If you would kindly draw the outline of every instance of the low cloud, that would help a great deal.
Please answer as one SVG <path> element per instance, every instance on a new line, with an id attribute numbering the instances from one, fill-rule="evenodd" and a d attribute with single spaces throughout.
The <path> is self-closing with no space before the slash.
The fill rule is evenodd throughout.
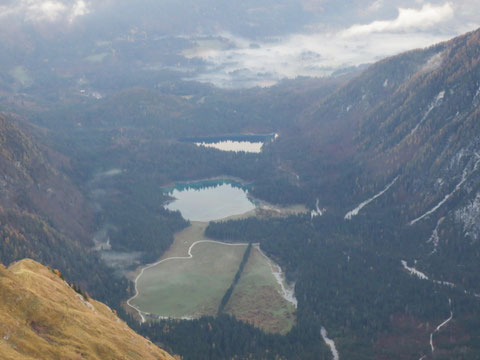
<path id="1" fill-rule="evenodd" d="M 207 48 L 196 49 L 193 56 L 201 58 L 209 64 L 208 69 L 195 79 L 200 81 L 211 82 L 218 86 L 224 87 L 265 86 L 284 78 L 293 78 L 297 76 L 327 76 L 339 69 L 375 62 L 383 58 L 416 48 L 423 48 L 449 39 L 468 31 L 475 29 L 479 26 L 472 2 L 468 0 L 453 4 L 447 2 L 434 5 L 427 3 L 418 6 L 418 8 L 397 8 L 397 17 L 391 20 L 378 20 L 364 25 L 358 24 L 342 29 L 301 34 L 296 34 L 273 40 L 253 43 L 246 39 L 223 33 L 219 35 L 234 45 L 230 49 Z M 371 2 L 372 10 L 388 6 L 386 1 Z"/>
<path id="2" fill-rule="evenodd" d="M 429 45 L 448 39 L 446 35 L 420 34 L 410 37 L 403 34 L 395 34 L 375 33 L 362 38 L 346 38 L 340 33 L 298 34 L 271 42 L 255 43 L 256 46 L 245 46 L 248 40 L 230 35 L 222 34 L 222 38 L 227 38 L 236 48 L 226 50 L 206 49 L 199 48 L 192 56 L 201 58 L 209 64 L 209 69 L 195 79 L 200 81 L 211 82 L 218 86 L 223 87 L 268 86 L 284 78 L 294 78 L 298 76 L 327 76 L 339 69 L 373 62 L 387 56 L 393 55 L 404 51 Z"/>
<path id="3" fill-rule="evenodd" d="M 450 3 L 446 3 L 441 6 L 436 6 L 429 4 L 425 4 L 420 10 L 409 8 L 399 8 L 397 18 L 390 20 L 375 21 L 369 24 L 361 25 L 354 25 L 343 32 L 343 36 L 352 36 L 367 35 L 372 33 L 389 32 L 400 32 L 416 30 L 424 30 L 429 29 L 438 24 L 451 19 L 454 15 L 454 8 Z"/>

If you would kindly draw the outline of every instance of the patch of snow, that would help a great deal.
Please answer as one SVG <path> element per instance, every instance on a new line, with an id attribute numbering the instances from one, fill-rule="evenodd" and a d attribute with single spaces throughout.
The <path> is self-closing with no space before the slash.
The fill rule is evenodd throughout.
<path id="1" fill-rule="evenodd" d="M 333 340 L 329 338 L 328 339 L 328 334 L 326 329 L 323 326 L 321 329 L 321 335 L 323 339 L 326 344 L 330 349 L 333 356 L 333 360 L 339 360 L 339 354 L 335 344 Z"/>
<path id="2" fill-rule="evenodd" d="M 401 262 L 404 269 L 406 270 L 411 274 L 409 275 L 415 276 L 422 280 L 429 280 L 429 277 L 423 273 L 412 267 L 409 267 L 406 261 L 402 260 Z"/>
<path id="3" fill-rule="evenodd" d="M 437 250 L 439 243 L 440 239 L 439 238 L 438 231 L 440 226 L 443 222 L 445 219 L 445 217 L 441 217 L 443 218 L 440 218 L 432 234 L 427 242 L 428 243 L 433 243 L 434 248 L 430 254 L 430 255 L 434 254 Z"/>
<path id="4" fill-rule="evenodd" d="M 452 288 L 457 288 L 457 285 L 451 282 L 432 279 L 429 278 L 425 273 L 421 272 L 415 268 L 413 267 L 409 267 L 406 261 L 402 260 L 401 262 L 404 269 L 408 271 L 409 272 L 411 276 L 413 276 L 417 277 L 422 280 L 428 280 L 435 284 Z M 476 294 L 472 292 L 465 290 L 464 293 L 468 295 L 471 295 L 476 297 L 480 297 Z"/>
<path id="5" fill-rule="evenodd" d="M 431 333 L 430 338 L 430 343 L 432 354 L 433 354 L 435 350 L 433 342 L 433 337 L 435 333 L 439 332 L 441 328 L 445 326 L 452 320 L 453 316 L 453 311 L 451 310 L 450 311 L 450 317 L 438 326 L 437 327 L 434 332 Z M 450 298 L 449 301 L 450 309 L 451 309 L 451 300 Z"/>
<path id="6" fill-rule="evenodd" d="M 437 178 L 436 183 L 435 181 L 435 186 L 438 187 L 442 187 L 444 184 L 445 183 L 443 179 L 441 178 Z"/>
<path id="7" fill-rule="evenodd" d="M 473 99 L 473 104 L 474 106 L 478 106 L 480 102 L 479 99 L 480 101 L 480 86 L 479 86 Z"/>
<path id="8" fill-rule="evenodd" d="M 445 95 L 445 91 L 441 91 L 432 102 L 429 106 L 426 112 L 420 121 L 410 133 L 410 136 L 414 134 L 418 129 L 425 121 L 431 112 L 433 110 L 440 105 Z"/>
<path id="9" fill-rule="evenodd" d="M 480 163 L 480 155 L 477 153 L 475 153 L 477 160 L 474 165 L 473 170 L 469 172 L 468 170 L 468 166 L 464 168 L 461 181 L 456 185 L 452 192 L 446 195 L 443 200 L 442 200 L 435 206 L 430 210 L 425 213 L 419 217 L 411 221 L 409 224 L 411 226 L 428 216 L 435 212 L 446 202 L 460 189 L 467 179 L 469 175 L 477 170 Z"/>
<path id="10" fill-rule="evenodd" d="M 350 220 L 355 216 L 357 216 L 361 209 L 376 199 L 381 196 L 386 192 L 395 184 L 398 179 L 398 175 L 387 187 L 377 194 L 371 198 L 363 202 L 354 209 L 346 214 L 344 218 L 346 220 Z"/>
<path id="11" fill-rule="evenodd" d="M 433 280 L 433 283 L 440 285 L 446 286 L 451 288 L 455 288 L 456 286 L 455 284 L 450 282 L 444 281 Z M 466 293 L 468 293 L 467 291 Z"/>
<path id="12" fill-rule="evenodd" d="M 473 239 L 471 240 L 478 240 L 480 237 L 480 224 L 478 220 L 480 217 L 480 193 L 477 193 L 476 197 L 465 206 L 462 208 L 455 211 L 454 215 L 456 221 L 463 224 L 463 228 L 465 235 Z"/>
<path id="13" fill-rule="evenodd" d="M 273 274 L 277 282 L 281 288 L 281 294 L 284 299 L 292 304 L 296 309 L 298 305 L 298 302 L 295 296 L 294 289 L 294 285 L 286 285 L 286 280 L 284 275 L 280 266 L 272 261 L 260 248 L 260 247 L 257 243 L 254 247 L 258 250 L 261 255 L 266 258 L 271 268 Z"/>
<path id="14" fill-rule="evenodd" d="M 319 200 L 317 197 L 316 204 L 316 209 L 311 211 L 311 219 L 318 216 L 323 216 L 326 211 L 326 209 L 324 208 L 320 209 L 319 204 Z"/>

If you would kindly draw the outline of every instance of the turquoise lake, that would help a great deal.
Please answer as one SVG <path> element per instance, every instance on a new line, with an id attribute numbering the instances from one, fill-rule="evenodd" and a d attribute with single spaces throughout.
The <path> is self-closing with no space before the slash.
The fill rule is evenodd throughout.
<path id="1" fill-rule="evenodd" d="M 229 181 L 216 180 L 212 181 L 202 181 L 176 185 L 172 187 L 165 188 L 165 192 L 174 199 L 164 207 L 173 211 L 179 210 L 185 219 L 193 221 L 209 221 L 222 219 L 230 216 L 243 214 L 255 209 L 256 205 L 248 197 L 248 188 L 234 181 Z"/>

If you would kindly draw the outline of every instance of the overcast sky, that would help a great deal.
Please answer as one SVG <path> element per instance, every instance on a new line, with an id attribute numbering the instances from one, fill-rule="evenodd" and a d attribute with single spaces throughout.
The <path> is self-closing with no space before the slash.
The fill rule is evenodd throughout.
<path id="1" fill-rule="evenodd" d="M 4 0 L 0 6 L 0 22 L 11 21 L 36 25 L 48 23 L 64 27 L 68 31 L 75 31 L 75 24 L 89 18 L 108 21 L 100 16 L 94 17 L 98 13 L 105 17 L 123 12 L 125 23 L 131 15 L 132 23 L 148 23 L 133 16 L 164 16 L 158 19 L 179 18 L 194 10 L 198 12 L 188 17 L 195 22 L 195 27 L 178 22 L 176 31 L 184 37 L 183 25 L 193 40 L 200 35 L 217 35 L 229 40 L 231 46 L 223 49 L 216 46 L 209 48 L 202 47 L 190 52 L 189 56 L 200 57 L 209 64 L 209 69 L 196 78 L 227 87 L 247 85 L 269 85 L 282 78 L 300 76 L 321 76 L 329 74 L 339 68 L 374 62 L 379 59 L 411 49 L 428 46 L 478 28 L 480 24 L 480 7 L 477 0 L 459 0 L 455 1 L 435 0 L 428 1 L 418 0 L 360 0 L 356 1 L 324 0 L 279 0 L 279 4 L 285 8 L 286 14 L 275 8 L 276 13 L 271 13 L 272 0 L 246 1 L 238 4 L 225 0 L 140 0 L 136 1 L 118 0 Z M 236 20 L 236 24 L 268 25 L 268 21 L 282 19 L 277 23 L 290 25 L 297 20 L 288 18 L 287 14 L 297 7 L 306 14 L 297 21 L 302 22 L 310 15 L 309 21 L 298 25 L 298 29 L 285 34 L 272 35 L 254 38 L 237 26 L 228 26 Z M 138 15 L 143 5 L 149 9 L 142 15 Z M 254 14 L 256 23 L 248 17 Z M 213 17 L 213 10 L 221 11 Z"/>

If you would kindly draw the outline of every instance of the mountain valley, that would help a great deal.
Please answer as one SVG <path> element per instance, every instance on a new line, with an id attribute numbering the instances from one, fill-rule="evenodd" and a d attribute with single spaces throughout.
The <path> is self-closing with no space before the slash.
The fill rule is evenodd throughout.
<path id="1" fill-rule="evenodd" d="M 267 87 L 225 89 L 179 77 L 177 71 L 163 70 L 153 75 L 140 67 L 159 58 L 176 66 L 209 67 L 203 62 L 178 55 L 195 41 L 186 37 L 177 43 L 172 25 L 170 34 L 158 39 L 134 31 L 107 44 L 95 42 L 94 30 L 81 49 L 61 48 L 70 35 L 55 40 L 26 30 L 23 43 L 13 44 L 0 39 L 2 48 L 10 52 L 0 56 L 6 70 L 15 63 L 13 54 L 22 55 L 29 51 L 42 55 L 42 67 L 35 60 L 14 72 L 0 71 L 0 262 L 7 266 L 0 268 L 0 357 L 13 358 L 92 358 L 170 358 L 161 348 L 183 359 L 282 359 L 475 360 L 480 356 L 480 29 L 447 41 L 319 78 L 298 77 Z M 149 317 L 129 303 L 138 295 L 137 275 L 161 263 L 156 270 L 164 279 L 187 279 L 197 285 L 209 281 L 216 299 L 204 316 L 165 318 L 153 310 Z M 169 208 L 174 198 L 164 189 L 181 185 L 196 192 L 218 181 L 239 182 L 249 212 L 204 220 L 201 226 L 179 209 Z M 293 11 L 308 24 L 310 18 L 303 17 L 316 2 L 287 2 L 274 13 L 279 27 L 263 27 L 265 36 L 288 30 L 284 12 Z M 255 142 L 261 133 L 263 145 L 254 152 L 224 151 L 199 143 L 230 139 Z M 266 327 L 269 302 L 274 319 L 288 306 L 287 325 Z M 284 283 L 293 285 L 295 304 L 280 305 Z M 243 246 L 227 262 L 218 243 Z M 213 281 L 211 266 L 222 264 L 222 287 Z M 156 298 L 141 299 L 152 309 L 160 308 L 157 285 Z M 248 294 L 253 288 L 259 307 L 250 312 Z M 213 202 L 205 198 L 198 204 L 203 216 Z M 231 24 L 249 33 L 241 19 Z M 97 54 L 98 47 L 108 48 L 104 57 Z M 213 245 L 193 249 L 197 241 Z M 189 289 L 181 289 L 182 297 L 189 296 Z M 228 196 L 216 195 L 220 203 Z M 177 307 L 183 302 L 169 299 Z"/>

